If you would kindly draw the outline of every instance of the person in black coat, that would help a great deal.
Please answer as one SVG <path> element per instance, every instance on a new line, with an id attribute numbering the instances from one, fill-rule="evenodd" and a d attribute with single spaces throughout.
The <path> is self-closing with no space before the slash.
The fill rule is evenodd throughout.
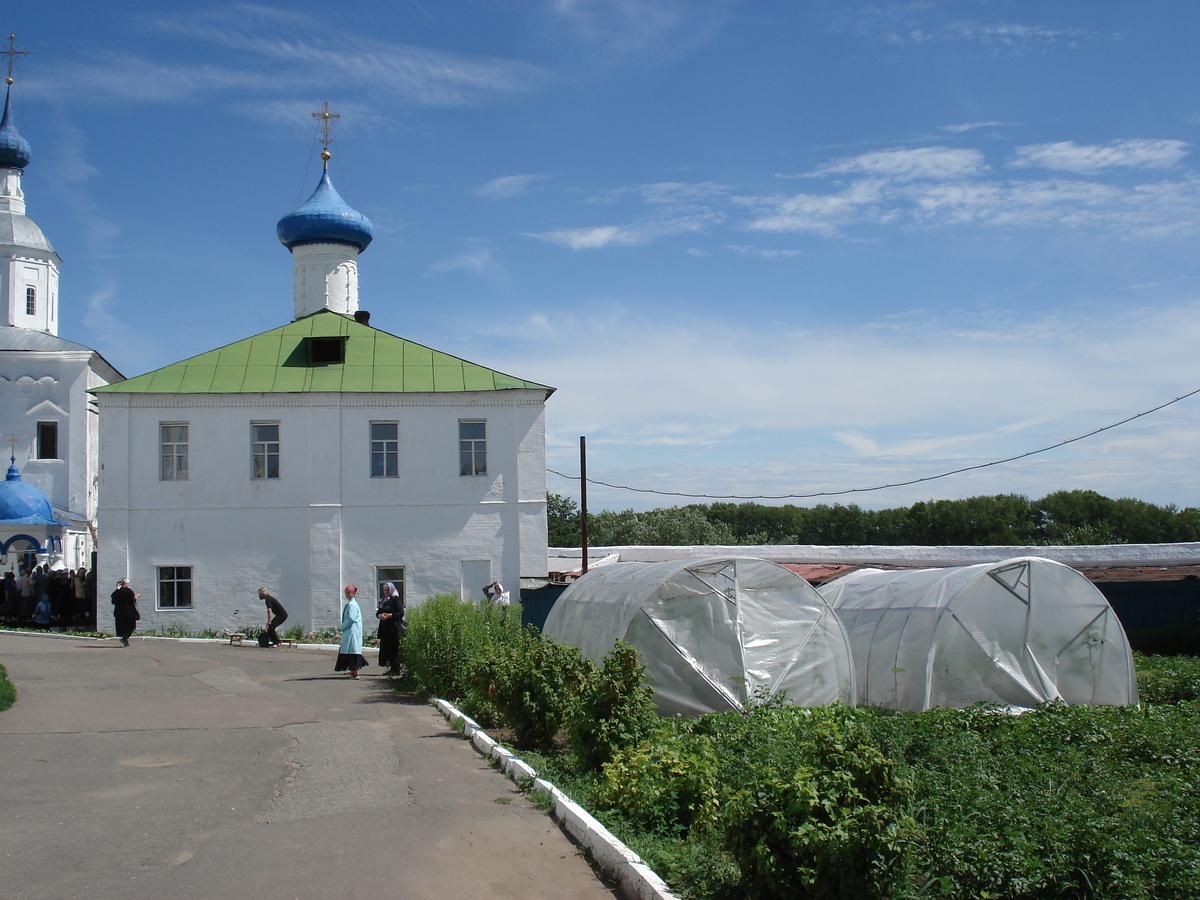
<path id="1" fill-rule="evenodd" d="M 383 584 L 384 596 L 378 607 L 376 615 L 379 620 L 379 665 L 387 667 L 387 675 L 394 676 L 399 674 L 399 646 L 405 625 L 404 621 L 405 607 L 403 598 L 392 582 Z"/>
<path id="2" fill-rule="evenodd" d="M 117 589 L 111 594 L 115 623 L 115 629 L 124 647 L 129 647 L 129 639 L 136 627 L 136 622 L 140 617 L 136 602 L 140 595 L 133 592 L 129 586 L 129 581 L 123 578 L 117 584 Z"/>

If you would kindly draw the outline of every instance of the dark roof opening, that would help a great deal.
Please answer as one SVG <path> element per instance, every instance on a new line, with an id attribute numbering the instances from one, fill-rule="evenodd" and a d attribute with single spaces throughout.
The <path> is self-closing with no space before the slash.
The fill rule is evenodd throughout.
<path id="1" fill-rule="evenodd" d="M 345 359 L 346 336 L 334 336 L 332 337 L 311 337 L 307 339 L 309 361 L 310 365 L 320 365 L 344 363 Z"/>

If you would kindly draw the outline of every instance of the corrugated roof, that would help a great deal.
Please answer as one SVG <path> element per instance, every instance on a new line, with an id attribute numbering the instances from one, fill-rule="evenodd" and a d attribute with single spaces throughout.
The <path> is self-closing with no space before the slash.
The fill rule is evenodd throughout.
<path id="1" fill-rule="evenodd" d="M 324 310 L 283 326 L 112 385 L 95 389 L 95 393 L 298 393 L 313 392 L 408 393 L 484 391 L 526 389 L 553 392 L 554 388 L 501 373 L 359 323 L 344 315 Z M 309 338 L 345 338 L 343 363 L 310 363 Z"/>

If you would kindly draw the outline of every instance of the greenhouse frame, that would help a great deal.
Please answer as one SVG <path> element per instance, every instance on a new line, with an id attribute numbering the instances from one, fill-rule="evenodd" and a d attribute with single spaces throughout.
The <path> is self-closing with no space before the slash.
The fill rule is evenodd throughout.
<path id="1" fill-rule="evenodd" d="M 716 711 L 740 710 L 760 692 L 784 692 L 789 703 L 805 706 L 855 702 L 855 676 L 847 635 L 833 609 L 809 583 L 778 564 L 758 559 L 724 557 L 700 560 L 678 560 L 655 563 L 618 563 L 594 569 L 577 579 L 556 602 L 542 630 L 550 636 L 580 648 L 584 655 L 598 662 L 621 639 L 639 650 L 660 714 L 690 716 Z"/>
<path id="2" fill-rule="evenodd" d="M 1132 654 L 1124 630 L 1105 597 L 1080 573 L 1060 563 L 1037 557 L 1019 557 L 998 562 L 951 568 L 890 571 L 868 568 L 851 572 L 819 587 L 848 630 L 855 665 L 858 703 L 914 711 L 940 706 L 962 708 L 978 702 L 992 702 L 1021 710 L 1052 700 L 1091 705 L 1124 705 L 1138 702 Z"/>

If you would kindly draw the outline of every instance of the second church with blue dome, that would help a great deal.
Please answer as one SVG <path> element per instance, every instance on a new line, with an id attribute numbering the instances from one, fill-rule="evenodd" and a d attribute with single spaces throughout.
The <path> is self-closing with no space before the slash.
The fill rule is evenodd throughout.
<path id="1" fill-rule="evenodd" d="M 143 626 L 230 629 L 262 624 L 258 586 L 279 598 L 303 629 L 337 626 L 345 583 L 358 584 L 362 600 L 392 581 L 413 605 L 439 592 L 477 598 L 483 585 L 497 578 L 515 590 L 523 580 L 546 581 L 545 402 L 554 389 L 455 357 L 372 327 L 359 302 L 358 258 L 374 237 L 371 222 L 342 199 L 329 177 L 327 145 L 321 177 L 310 199 L 277 222 L 277 236 L 293 257 L 293 319 L 277 328 L 95 391 L 105 469 L 100 482 L 100 582 L 107 584 L 125 576 L 143 593 Z"/>

